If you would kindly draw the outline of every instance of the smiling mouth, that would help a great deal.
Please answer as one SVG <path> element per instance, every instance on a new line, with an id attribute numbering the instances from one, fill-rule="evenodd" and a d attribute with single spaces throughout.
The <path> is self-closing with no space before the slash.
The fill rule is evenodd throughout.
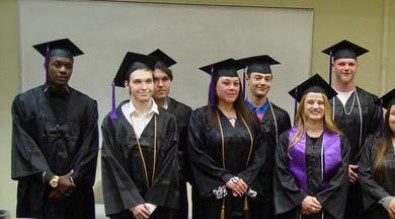
<path id="1" fill-rule="evenodd" d="M 57 77 L 56 79 L 59 81 L 67 81 L 67 78 L 65 77 Z"/>

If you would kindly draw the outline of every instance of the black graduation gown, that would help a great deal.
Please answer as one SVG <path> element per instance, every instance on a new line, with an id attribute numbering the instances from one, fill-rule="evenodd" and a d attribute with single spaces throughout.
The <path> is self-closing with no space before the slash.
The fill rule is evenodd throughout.
<path id="1" fill-rule="evenodd" d="M 65 96 L 63 100 L 55 100 L 61 103 L 63 110 L 59 107 L 51 108 L 50 103 L 57 97 L 49 97 L 50 93 L 44 91 L 47 86 L 43 85 L 32 89 L 16 96 L 12 106 L 12 120 L 13 124 L 12 145 L 12 179 L 18 180 L 18 188 L 17 217 L 52 218 L 77 218 L 86 219 L 95 217 L 94 210 L 93 184 L 95 179 L 98 147 L 98 127 L 97 122 L 98 114 L 96 101 L 75 89 L 69 88 L 69 94 Z M 43 183 L 42 174 L 45 170 L 49 174 L 64 175 L 72 170 L 74 170 L 73 179 L 77 186 L 70 197 L 62 201 L 53 201 L 48 198 L 49 193 L 52 189 L 47 183 Z"/>
<path id="2" fill-rule="evenodd" d="M 334 110 L 334 120 L 336 124 L 350 141 L 351 150 L 350 159 L 350 164 L 356 164 L 359 160 L 362 145 L 364 145 L 365 140 L 368 135 L 375 135 L 379 130 L 380 107 L 375 103 L 378 99 L 376 96 L 358 87 L 356 88 L 361 106 L 362 118 L 363 122 L 362 127 L 362 137 L 359 145 L 360 129 L 360 115 L 357 100 L 353 101 L 355 96 L 355 92 L 350 96 L 346 103 L 346 110 L 343 106 L 341 102 L 338 97 L 334 97 L 330 102 L 333 110 L 333 102 L 335 102 Z M 354 101 L 354 107 L 351 106 Z M 346 113 L 351 113 L 348 116 Z M 351 108 L 353 111 L 349 112 Z"/>
<path id="3" fill-rule="evenodd" d="M 190 107 L 168 96 L 167 101 L 168 106 L 167 110 L 175 116 L 177 120 L 177 129 L 179 133 L 178 154 L 180 170 L 179 174 L 180 182 L 180 206 L 178 218 L 181 219 L 188 219 L 188 205 L 187 192 L 187 188 L 186 181 L 192 182 L 192 175 L 189 161 L 187 155 L 187 131 L 189 118 L 191 114 L 192 110 Z"/>
<path id="4" fill-rule="evenodd" d="M 356 89 L 360 102 L 361 108 L 359 109 L 355 92 L 348 98 L 345 110 L 340 100 L 335 96 L 330 102 L 332 106 L 334 116 L 334 121 L 343 133 L 350 141 L 351 150 L 350 161 L 351 164 L 356 164 L 359 160 L 360 155 L 362 151 L 362 146 L 364 145 L 365 139 L 368 135 L 374 135 L 378 132 L 379 128 L 380 107 L 375 103 L 378 98 L 374 95 L 358 87 Z M 364 218 L 363 208 L 360 185 L 358 183 L 350 185 L 345 218 L 353 218 L 357 219 Z M 362 118 L 363 122 L 362 127 L 362 137 L 360 140 L 360 119 L 361 121 L 359 110 L 362 112 Z M 353 101 L 355 106 L 352 108 Z M 332 105 L 334 101 L 336 105 Z M 349 116 L 345 113 L 349 113 Z"/>
<path id="5" fill-rule="evenodd" d="M 271 156 L 267 156 L 267 161 L 260 171 L 257 177 L 257 181 L 261 186 L 262 190 L 259 194 L 256 201 L 251 204 L 255 205 L 250 207 L 257 210 L 252 212 L 256 213 L 255 218 L 264 218 L 269 219 L 274 217 L 273 208 L 273 180 L 274 158 L 276 143 L 280 134 L 286 131 L 291 128 L 291 121 L 288 113 L 287 112 L 271 102 L 270 101 L 270 106 L 265 113 L 261 122 L 260 123 L 262 132 L 265 134 L 265 141 L 267 141 L 268 150 L 267 153 Z"/>
<path id="6" fill-rule="evenodd" d="M 308 195 L 315 196 L 321 204 L 323 208 L 324 219 L 339 219 L 343 218 L 347 196 L 348 180 L 348 175 L 347 170 L 349 163 L 349 156 L 350 150 L 348 142 L 345 138 L 341 137 L 341 149 L 342 163 L 330 180 L 326 189 L 320 191 L 317 189 L 320 184 L 322 161 L 321 163 L 322 139 L 322 135 L 314 145 L 310 138 L 307 135 L 306 146 L 306 161 L 307 177 L 309 194 L 306 194 L 298 185 L 294 176 L 290 173 L 288 165 L 289 159 L 289 155 L 287 149 L 289 143 L 287 131 L 280 136 L 279 143 L 276 149 L 274 179 L 274 201 L 276 218 L 281 219 L 299 219 L 301 215 L 301 210 L 300 206 L 304 198 Z M 303 219 L 322 219 L 322 212 L 311 216 L 302 215 Z"/>
<path id="7" fill-rule="evenodd" d="M 121 103 L 116 111 L 117 118 L 112 120 L 108 114 L 104 120 L 102 126 L 103 137 L 102 150 L 102 171 L 103 193 L 106 215 L 116 218 L 133 218 L 129 209 L 134 206 L 145 203 L 150 203 L 158 206 L 151 217 L 164 219 L 169 218 L 178 207 L 179 202 L 178 191 L 179 193 L 178 180 L 177 134 L 175 117 L 161 108 L 159 108 L 159 115 L 156 115 L 157 121 L 157 145 L 156 168 L 153 183 L 152 180 L 152 175 L 154 160 L 154 136 L 155 124 L 154 126 L 155 114 L 145 128 L 140 137 L 140 143 L 142 152 L 145 159 L 147 169 L 149 185 L 147 183 L 144 167 L 135 134 L 133 128 L 123 114 L 121 108 L 128 100 Z"/>
<path id="8" fill-rule="evenodd" d="M 260 192 L 259 185 L 254 183 L 259 170 L 265 161 L 266 157 L 265 150 L 266 146 L 262 141 L 258 126 L 254 127 L 251 131 L 255 135 L 254 142 L 249 164 L 246 168 L 246 164 L 250 149 L 250 137 L 240 117 L 236 121 L 235 127 L 233 127 L 227 118 L 223 115 L 221 111 L 217 110 L 219 115 L 223 130 L 225 150 L 224 156 L 225 160 L 225 169 L 222 163 L 222 150 L 221 135 L 218 129 L 209 124 L 206 117 L 208 107 L 201 107 L 193 112 L 189 121 L 188 136 L 188 153 L 196 184 L 199 194 L 194 194 L 193 198 L 194 206 L 194 218 L 208 218 L 213 219 L 220 218 L 220 215 L 223 199 L 217 200 L 211 192 L 215 189 L 226 184 L 233 176 L 237 176 L 243 179 L 249 187 Z M 230 190 L 225 199 L 225 218 L 229 219 L 244 218 L 243 205 L 245 197 L 233 197 Z M 252 199 L 248 199 L 251 204 Z"/>
<path id="9" fill-rule="evenodd" d="M 363 200 L 366 218 L 371 219 L 390 219 L 388 215 L 387 211 L 382 205 L 377 202 L 383 198 L 389 196 L 395 196 L 395 164 L 394 149 L 392 146 L 387 153 L 385 162 L 386 168 L 386 176 L 388 177 L 387 182 L 389 183 L 388 188 L 379 183 L 373 178 L 372 173 L 372 169 L 375 161 L 377 150 L 377 143 L 373 137 L 367 140 L 367 144 L 361 157 L 359 170 L 361 189 L 362 187 Z"/>
<path id="10" fill-rule="evenodd" d="M 277 142 L 280 135 L 281 134 L 291 128 L 291 121 L 288 113 L 287 112 L 271 102 L 270 101 L 270 106 L 265 113 L 261 122 L 261 128 L 262 128 L 264 132 L 271 133 Z M 274 120 L 275 117 L 276 121 L 277 127 L 276 126 Z M 275 115 L 273 116 L 272 110 L 273 111 Z M 274 153 L 274 149 L 273 151 L 273 155 Z"/>

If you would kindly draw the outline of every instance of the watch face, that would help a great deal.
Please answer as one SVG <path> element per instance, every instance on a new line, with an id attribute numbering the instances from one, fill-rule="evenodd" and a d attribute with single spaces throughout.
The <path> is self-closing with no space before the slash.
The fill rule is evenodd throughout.
<path id="1" fill-rule="evenodd" d="M 58 182 L 59 178 L 58 176 L 54 176 L 50 181 L 49 183 L 51 187 L 56 188 L 58 186 Z"/>

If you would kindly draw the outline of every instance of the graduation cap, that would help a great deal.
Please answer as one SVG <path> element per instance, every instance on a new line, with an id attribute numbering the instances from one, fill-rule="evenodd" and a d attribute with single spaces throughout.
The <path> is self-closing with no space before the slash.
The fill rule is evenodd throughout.
<path id="1" fill-rule="evenodd" d="M 322 77 L 317 74 L 315 74 L 315 75 L 306 80 L 290 91 L 288 92 L 296 101 L 300 102 L 304 94 L 311 92 L 313 92 L 322 93 L 326 95 L 328 99 L 330 99 L 337 95 L 337 93 Z"/>
<path id="2" fill-rule="evenodd" d="M 157 49 L 148 55 L 155 57 L 160 60 L 156 63 L 155 68 L 168 68 L 177 63 L 177 62 L 161 50 L 159 49 Z"/>
<path id="3" fill-rule="evenodd" d="M 379 99 L 376 103 L 382 107 L 388 109 L 386 110 L 390 110 L 391 106 L 395 104 L 395 88 L 385 94 L 381 97 Z"/>
<path id="4" fill-rule="evenodd" d="M 246 68 L 244 67 L 246 66 L 232 58 L 231 58 L 218 62 L 199 68 L 201 70 L 206 73 L 210 74 L 211 78 L 209 90 L 209 105 L 213 106 L 215 103 L 215 91 L 214 93 L 215 87 L 215 78 L 224 77 L 238 77 L 237 71 Z"/>
<path id="5" fill-rule="evenodd" d="M 136 63 L 141 63 L 146 65 L 152 69 L 154 69 L 156 63 L 157 63 L 158 59 L 154 57 L 147 55 L 140 54 L 131 52 L 127 52 L 125 56 L 113 81 L 113 82 L 115 86 L 124 87 L 124 83 L 126 79 L 127 81 L 129 77 L 132 72 L 132 71 L 131 67 Z"/>
<path id="6" fill-rule="evenodd" d="M 72 41 L 67 38 L 63 38 L 65 39 L 60 39 L 46 42 L 35 45 L 33 45 L 33 48 L 37 50 L 39 53 L 45 57 L 45 65 L 46 79 L 45 83 L 49 82 L 48 81 L 48 65 L 50 57 L 66 57 L 72 59 L 74 58 L 72 57 L 78 56 L 84 54 L 83 51 L 78 48 Z"/>
<path id="7" fill-rule="evenodd" d="M 348 58 L 357 59 L 357 57 L 362 55 L 368 52 L 368 50 L 347 40 L 344 40 L 322 51 L 324 53 L 328 55 L 329 55 L 329 83 L 331 86 L 332 74 L 332 57 L 334 61 L 335 60 L 342 58 Z"/>
<path id="8" fill-rule="evenodd" d="M 261 56 L 256 56 L 242 59 L 236 60 L 246 65 L 248 67 L 247 69 L 247 73 L 252 73 L 254 72 L 266 74 L 270 74 L 272 73 L 271 68 L 270 66 L 280 64 L 280 63 L 268 55 L 259 55 Z"/>
<path id="9" fill-rule="evenodd" d="M 239 62 L 232 58 L 230 58 L 225 60 L 215 63 L 199 68 L 201 70 L 211 75 L 216 78 L 223 77 L 223 76 L 232 77 L 238 77 L 237 71 L 245 68 L 245 65 Z"/>
<path id="10" fill-rule="evenodd" d="M 307 93 L 311 92 L 322 93 L 326 95 L 328 99 L 328 100 L 333 98 L 333 97 L 337 95 L 337 93 L 322 77 L 317 74 L 315 74 L 315 75 L 311 77 L 297 86 L 295 88 L 288 92 L 295 100 L 294 111 L 296 115 L 296 110 L 297 102 L 300 102 L 303 96 Z"/>
<path id="11" fill-rule="evenodd" d="M 368 50 L 358 45 L 346 40 L 344 40 L 322 51 L 324 53 L 333 57 L 334 60 L 341 58 L 350 58 L 357 59 L 357 57 L 362 55 L 368 52 Z"/>
<path id="12" fill-rule="evenodd" d="M 377 104 L 382 108 L 386 108 L 388 112 L 391 108 L 393 104 L 394 106 L 395 102 L 395 88 L 385 94 L 376 101 L 376 105 Z M 380 110 L 380 119 L 379 124 L 380 122 L 380 136 L 382 136 L 383 131 L 384 127 L 383 122 L 383 112 L 384 111 Z"/>
<path id="13" fill-rule="evenodd" d="M 84 54 L 83 51 L 78 48 L 72 41 L 67 38 L 63 38 L 65 39 L 61 39 L 42 43 L 33 46 L 40 54 L 47 58 L 55 56 L 66 57 L 72 58 L 76 56 L 78 56 Z"/>
<path id="14" fill-rule="evenodd" d="M 115 86 L 122 87 L 126 86 L 125 85 L 125 80 L 129 79 L 131 73 L 135 70 L 133 67 L 134 64 L 139 63 L 143 64 L 147 66 L 152 69 L 154 69 L 156 62 L 157 64 L 158 59 L 154 57 L 147 55 L 140 54 L 131 52 L 127 52 L 113 80 L 112 87 L 112 108 L 110 116 L 112 120 L 117 118 L 116 111 L 115 89 Z"/>

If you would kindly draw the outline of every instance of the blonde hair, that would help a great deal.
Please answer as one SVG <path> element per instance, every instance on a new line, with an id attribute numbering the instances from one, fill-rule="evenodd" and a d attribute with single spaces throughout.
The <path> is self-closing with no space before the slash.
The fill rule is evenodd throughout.
<path id="1" fill-rule="evenodd" d="M 288 150 L 299 141 L 302 135 L 305 131 L 305 127 L 304 127 L 306 120 L 306 116 L 304 112 L 304 104 L 306 99 L 307 93 L 302 96 L 302 97 L 295 116 L 295 121 L 294 123 L 297 129 L 297 131 L 293 138 L 290 141 L 288 146 Z M 326 129 L 331 132 L 338 133 L 336 134 L 342 135 L 341 131 L 339 129 L 334 122 L 332 118 L 332 113 L 328 98 L 325 94 L 322 94 L 323 99 L 324 103 L 324 116 L 323 121 L 324 129 Z"/>

